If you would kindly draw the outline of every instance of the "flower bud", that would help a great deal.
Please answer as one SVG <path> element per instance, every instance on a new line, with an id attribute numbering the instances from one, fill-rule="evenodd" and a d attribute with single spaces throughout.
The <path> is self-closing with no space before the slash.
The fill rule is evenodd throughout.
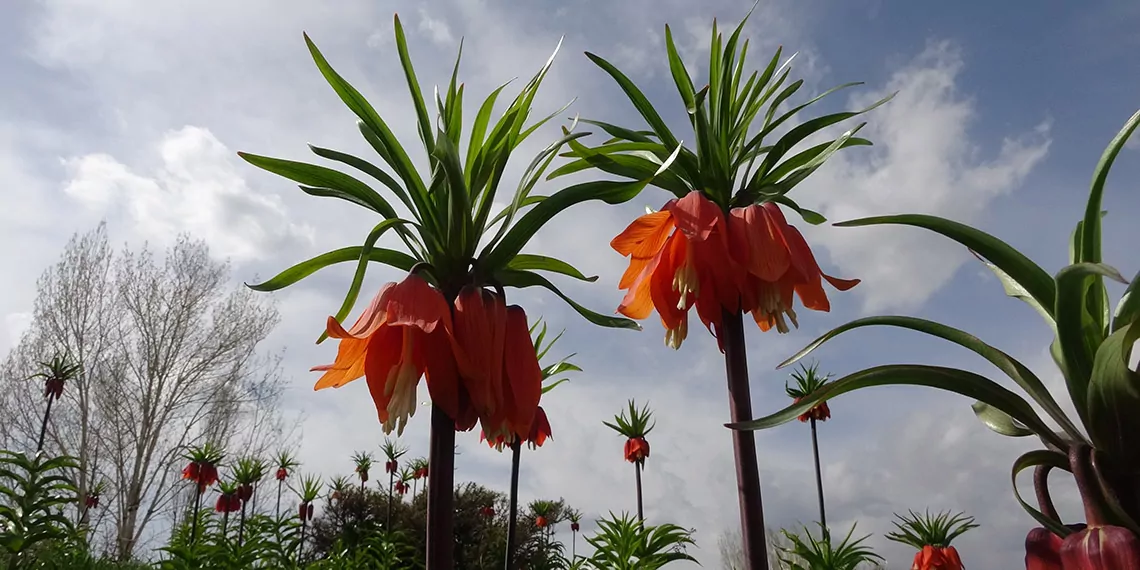
<path id="1" fill-rule="evenodd" d="M 1062 570 L 1060 551 L 1063 539 L 1044 527 L 1038 527 L 1031 530 L 1027 536 L 1025 543 L 1026 553 L 1025 559 L 1026 565 L 1026 570 Z"/>

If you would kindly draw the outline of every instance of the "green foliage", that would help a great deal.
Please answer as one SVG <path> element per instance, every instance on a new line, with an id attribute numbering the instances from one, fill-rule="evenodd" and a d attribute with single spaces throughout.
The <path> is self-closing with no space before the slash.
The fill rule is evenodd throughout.
<path id="1" fill-rule="evenodd" d="M 1044 465 L 1073 472 L 1082 467 L 1096 473 L 1099 490 L 1078 481 L 1087 510 L 1111 525 L 1125 527 L 1140 536 L 1140 504 L 1120 498 L 1133 495 L 1132 475 L 1140 470 L 1140 420 L 1135 412 L 1140 403 L 1140 373 L 1130 368 L 1133 347 L 1140 336 L 1140 296 L 1135 294 L 1140 275 L 1127 286 L 1114 312 L 1111 308 L 1104 279 L 1127 283 L 1117 270 L 1102 262 L 1102 199 L 1110 168 L 1140 123 L 1140 111 L 1133 114 L 1105 149 L 1094 170 L 1084 214 L 1070 237 L 1069 264 L 1053 276 L 999 238 L 963 224 L 931 215 L 905 214 L 860 219 L 836 224 L 842 226 L 907 225 L 933 231 L 968 248 L 995 274 L 1007 294 L 1032 306 L 1056 335 L 1049 349 L 1063 378 L 1077 418 L 1071 420 L 1040 378 L 1018 360 L 966 332 L 939 323 L 911 317 L 886 316 L 858 319 L 829 331 L 783 363 L 781 367 L 794 363 L 839 334 L 866 326 L 894 326 L 937 337 L 973 351 L 1009 378 L 1029 399 L 980 374 L 958 369 L 919 365 L 885 365 L 858 371 L 831 383 L 787 408 L 757 420 L 729 425 L 734 429 L 752 430 L 770 428 L 792 420 L 818 403 L 861 388 L 889 385 L 920 385 L 960 394 L 975 400 L 973 408 L 979 420 L 998 434 L 1014 437 L 1038 436 L 1046 448 L 1025 453 L 1015 460 L 1010 474 L 1016 500 L 1037 522 L 1062 538 L 1073 531 L 1054 516 L 1030 505 L 1020 495 L 1015 481 L 1021 470 Z M 1048 497 L 1047 481 L 1035 482 L 1037 497 Z M 1097 452 L 1086 456 L 1069 452 L 1092 445 Z M 1037 413 L 1039 407 L 1053 426 Z"/>
<path id="2" fill-rule="evenodd" d="M 76 528 L 63 513 L 64 508 L 75 505 L 78 500 L 77 491 L 66 473 L 78 468 L 77 460 L 66 456 L 47 458 L 42 452 L 30 457 L 25 454 L 0 449 L 0 504 L 0 545 L 12 569 L 20 568 L 30 563 L 27 554 L 41 544 L 50 541 L 63 541 L 77 538 Z"/>
<path id="3" fill-rule="evenodd" d="M 695 543 L 692 538 L 693 531 L 673 524 L 647 526 L 640 520 L 626 513 L 619 515 L 610 514 L 609 518 L 597 520 L 598 530 L 596 534 L 585 539 L 595 550 L 594 555 L 577 563 L 576 568 L 590 568 L 598 570 L 655 570 L 675 561 L 697 561 L 684 550 Z"/>
<path id="4" fill-rule="evenodd" d="M 615 417 L 615 423 L 603 422 L 603 424 L 629 439 L 644 438 L 655 426 L 655 422 L 651 423 L 652 414 L 647 403 L 642 409 L 638 410 L 633 399 L 628 401 L 628 409 Z"/>
<path id="5" fill-rule="evenodd" d="M 796 381 L 796 386 L 793 387 L 786 384 L 785 388 L 788 396 L 794 398 L 802 398 L 822 388 L 830 379 L 830 375 L 818 373 L 818 364 L 814 363 L 809 366 L 801 365 L 800 370 L 792 373 L 792 379 Z"/>
<path id="6" fill-rule="evenodd" d="M 803 536 L 784 530 L 782 532 L 792 545 L 781 552 L 780 560 L 787 570 L 856 570 L 862 566 L 877 566 L 877 562 L 885 559 L 862 544 L 870 535 L 855 540 L 851 540 L 855 529 L 854 524 L 843 540 L 837 545 L 832 544 L 832 536 L 823 528 L 821 538 L 814 537 L 808 529 L 804 527 Z"/>
<path id="7" fill-rule="evenodd" d="M 962 513 L 953 514 L 949 512 L 943 512 L 933 516 L 928 510 L 924 515 L 909 510 L 909 516 L 895 514 L 899 520 L 894 523 L 898 531 L 886 534 L 887 539 L 920 549 L 927 545 L 943 548 L 948 547 L 953 540 L 962 534 L 980 525 L 974 523 L 973 517 L 966 516 Z"/>

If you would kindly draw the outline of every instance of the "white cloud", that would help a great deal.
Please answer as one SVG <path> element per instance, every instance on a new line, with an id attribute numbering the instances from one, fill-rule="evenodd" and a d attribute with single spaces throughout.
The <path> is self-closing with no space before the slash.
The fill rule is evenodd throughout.
<path id="1" fill-rule="evenodd" d="M 419 12 L 420 16 L 419 26 L 419 30 L 424 33 L 429 40 L 436 44 L 445 46 L 454 43 L 455 39 L 452 35 L 451 30 L 446 21 L 431 16 L 426 9 L 421 8 Z"/>
<path id="2" fill-rule="evenodd" d="M 851 149 L 840 152 L 793 194 L 803 206 L 819 210 L 832 221 L 899 213 L 930 213 L 966 223 L 979 223 L 993 199 L 1015 190 L 1028 173 L 1043 159 L 1050 145 L 1048 122 L 1020 136 L 1005 139 L 996 151 L 981 148 L 969 134 L 978 114 L 974 100 L 960 93 L 956 82 L 965 62 L 951 43 L 931 43 L 923 53 L 893 75 L 885 87 L 852 97 L 851 108 L 862 108 L 896 90 L 896 98 L 864 117 L 868 124 L 859 134 L 876 144 L 871 150 Z M 859 288 L 866 312 L 915 309 L 951 278 L 968 256 L 963 247 L 919 229 L 891 227 L 859 228 L 810 228 L 810 240 L 825 246 L 842 277 L 858 277 L 865 282 Z"/>
<path id="3" fill-rule="evenodd" d="M 9 348 L 14 347 L 30 326 L 32 321 L 32 314 L 29 312 L 20 312 L 5 315 L 4 320 L 4 332 L 6 336 L 5 342 L 0 343 L 0 347 Z"/>
<path id="4" fill-rule="evenodd" d="M 140 175 L 107 154 L 92 154 L 65 160 L 71 178 L 64 189 L 65 193 L 100 214 L 114 213 L 120 209 L 143 239 L 162 244 L 168 242 L 179 233 L 187 232 L 206 241 L 214 253 L 238 262 L 248 261 L 264 254 L 268 248 L 313 241 L 313 231 L 309 226 L 290 222 L 284 207 L 277 196 L 254 192 L 235 169 L 231 152 L 206 129 L 189 126 L 166 134 L 159 145 L 161 167 L 151 176 Z"/>

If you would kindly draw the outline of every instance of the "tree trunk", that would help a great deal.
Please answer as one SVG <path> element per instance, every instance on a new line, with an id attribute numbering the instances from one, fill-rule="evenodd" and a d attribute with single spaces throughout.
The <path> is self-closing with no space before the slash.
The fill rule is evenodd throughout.
<path id="1" fill-rule="evenodd" d="M 742 545 L 748 570 L 769 570 L 758 463 L 754 432 L 742 430 L 732 430 L 742 528 Z M 742 314 L 738 311 L 723 311 L 723 330 L 727 379 L 732 423 L 753 420 Z"/>

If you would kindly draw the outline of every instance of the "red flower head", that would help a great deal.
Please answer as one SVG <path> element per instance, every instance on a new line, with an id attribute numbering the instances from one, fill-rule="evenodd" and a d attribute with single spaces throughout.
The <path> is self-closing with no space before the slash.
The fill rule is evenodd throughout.
<path id="1" fill-rule="evenodd" d="M 427 478 L 429 473 L 429 467 L 425 465 L 425 466 L 418 470 L 417 471 L 417 478 Z"/>
<path id="2" fill-rule="evenodd" d="M 544 528 L 548 525 L 548 521 L 545 517 L 540 515 L 536 517 L 535 522 L 536 527 L 540 528 Z"/>
<path id="3" fill-rule="evenodd" d="M 98 508 L 100 499 L 100 495 L 96 493 L 92 493 L 87 496 L 85 500 L 85 507 L 88 509 Z"/>
<path id="4" fill-rule="evenodd" d="M 238 487 L 237 491 L 237 495 L 239 499 L 243 502 L 248 502 L 252 498 L 253 492 L 253 486 L 249 484 L 243 484 Z"/>
<path id="5" fill-rule="evenodd" d="M 546 413 L 540 405 L 536 410 L 530 433 L 526 439 L 527 445 L 533 449 L 541 447 L 548 438 L 552 438 L 552 431 Z"/>
<path id="6" fill-rule="evenodd" d="M 65 382 L 63 378 L 54 377 L 50 377 L 45 380 L 45 396 L 50 400 L 54 399 L 57 400 L 62 396 Z"/>
<path id="7" fill-rule="evenodd" d="M 1060 555 L 1060 550 L 1062 543 L 1062 538 L 1043 527 L 1037 527 L 1030 531 L 1025 541 L 1026 555 L 1025 559 L 1026 565 L 1026 570 L 1063 570 Z"/>
<path id="8" fill-rule="evenodd" d="M 807 422 L 814 418 L 817 421 L 827 421 L 832 416 L 827 401 L 819 403 L 797 417 L 800 422 Z M 797 403 L 803 398 L 796 398 L 793 403 Z"/>
<path id="9" fill-rule="evenodd" d="M 483 516 L 489 518 L 494 517 L 495 511 L 492 506 L 485 506 L 480 509 L 479 513 Z"/>
<path id="10" fill-rule="evenodd" d="M 236 492 L 232 492 L 230 493 L 224 493 L 219 496 L 215 506 L 215 512 L 225 513 L 234 512 L 241 510 L 242 501 Z"/>
<path id="11" fill-rule="evenodd" d="M 362 483 L 366 483 L 369 479 L 369 474 L 368 469 L 358 467 L 354 469 L 358 475 Z"/>
<path id="12" fill-rule="evenodd" d="M 212 463 L 197 461 L 192 461 L 183 469 L 182 476 L 184 480 L 190 480 L 196 483 L 198 487 L 199 493 L 204 492 L 206 488 L 212 485 L 218 481 L 218 475 L 216 467 Z"/>
<path id="13" fill-rule="evenodd" d="M 284 467 L 277 469 L 275 476 L 276 480 L 280 481 L 284 481 L 288 476 L 288 471 Z"/>
<path id="14" fill-rule="evenodd" d="M 313 519 L 314 510 L 314 506 L 310 503 L 306 502 L 302 502 L 299 506 L 298 512 L 298 516 L 301 521 L 305 521 Z"/>
<path id="15" fill-rule="evenodd" d="M 396 492 L 402 495 L 406 494 L 410 488 L 405 482 L 401 481 L 397 481 L 394 486 Z"/>
<path id="16" fill-rule="evenodd" d="M 624 449 L 625 460 L 632 463 L 644 463 L 645 459 L 649 457 L 650 453 L 650 447 L 645 438 L 629 438 L 625 444 Z"/>
<path id="17" fill-rule="evenodd" d="M 576 522 L 572 522 L 570 526 L 573 533 L 574 532 L 578 532 L 580 529 L 580 524 Z"/>
<path id="18" fill-rule="evenodd" d="M 396 472 L 398 469 L 398 463 L 396 460 L 393 460 L 385 462 L 385 472 L 388 473 Z"/>
<path id="19" fill-rule="evenodd" d="M 506 437 L 502 434 L 499 435 L 492 439 L 487 438 L 485 433 L 481 429 L 480 434 L 480 442 L 486 442 L 490 448 L 495 449 L 501 452 L 508 444 Z"/>

